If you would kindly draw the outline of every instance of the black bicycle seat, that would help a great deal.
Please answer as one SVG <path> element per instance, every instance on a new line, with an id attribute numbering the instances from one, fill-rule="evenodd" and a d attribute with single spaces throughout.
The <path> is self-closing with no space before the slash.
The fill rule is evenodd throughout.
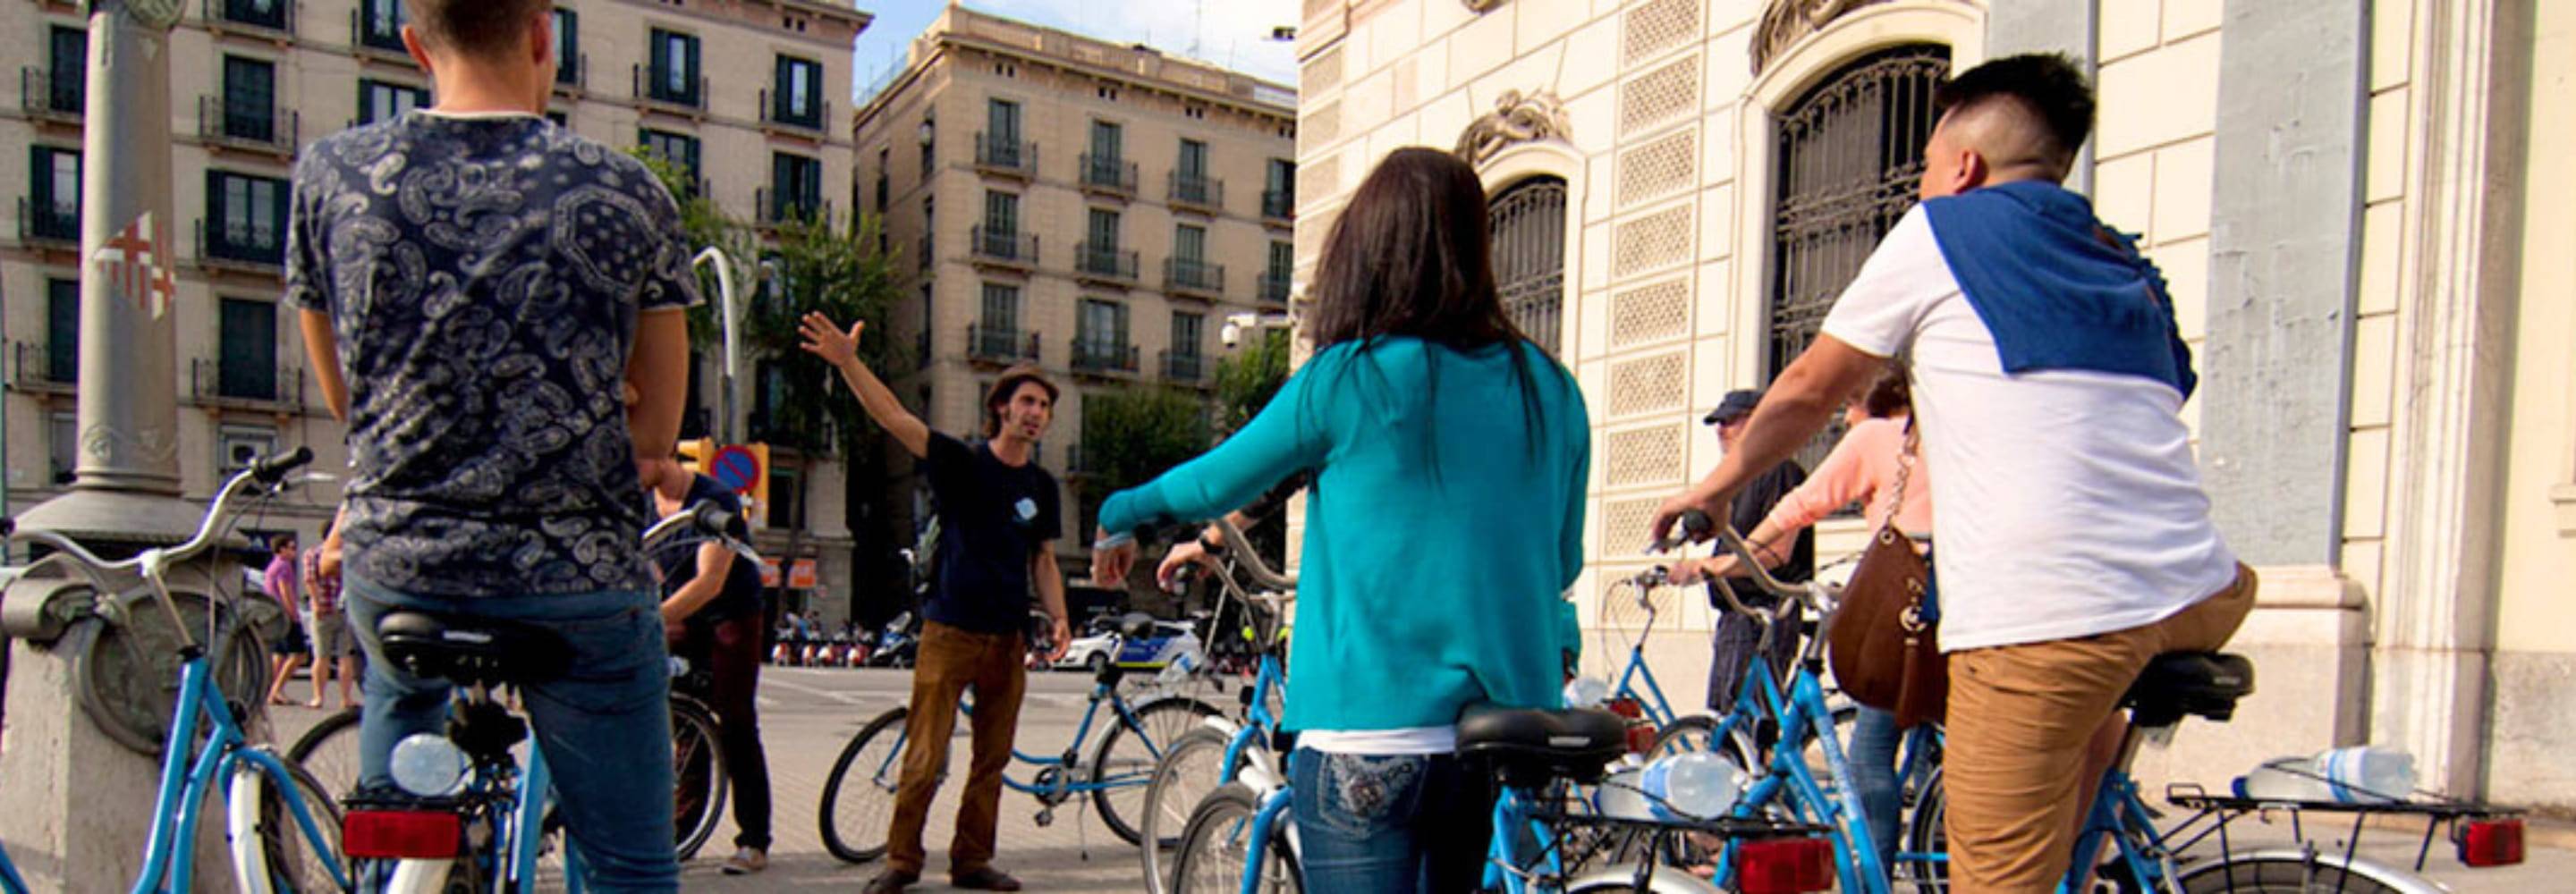
<path id="1" fill-rule="evenodd" d="M 1626 752 L 1626 719 L 1610 712 L 1596 709 L 1539 710 L 1471 706 L 1459 719 L 1458 749 L 1461 754 L 1490 760 L 1507 785 L 1536 788 L 1561 777 L 1581 783 L 1595 783 L 1605 776 L 1607 766 Z"/>
<path id="2" fill-rule="evenodd" d="M 2122 699 L 2122 705 L 2132 708 L 2132 725 L 2144 728 L 2171 726 L 2187 715 L 2222 722 L 2229 720 L 2238 701 L 2255 690 L 2253 662 L 2240 655 L 2206 652 L 2171 652 L 2154 657 Z"/>
<path id="3" fill-rule="evenodd" d="M 380 618 L 376 629 L 387 658 L 416 677 L 445 680 L 464 685 L 541 682 L 562 675 L 569 667 L 571 650 L 559 634 L 551 630 L 523 623 L 482 619 L 451 619 L 416 611 L 394 611 Z"/>

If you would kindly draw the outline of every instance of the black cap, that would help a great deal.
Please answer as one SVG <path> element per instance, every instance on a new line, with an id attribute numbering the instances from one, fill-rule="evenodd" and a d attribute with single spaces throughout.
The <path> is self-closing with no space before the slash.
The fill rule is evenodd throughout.
<path id="1" fill-rule="evenodd" d="M 1750 414 L 1760 404 L 1763 394 L 1760 390 L 1740 389 L 1728 392 L 1716 407 L 1702 421 L 1708 425 L 1718 425 L 1733 421 Z"/>

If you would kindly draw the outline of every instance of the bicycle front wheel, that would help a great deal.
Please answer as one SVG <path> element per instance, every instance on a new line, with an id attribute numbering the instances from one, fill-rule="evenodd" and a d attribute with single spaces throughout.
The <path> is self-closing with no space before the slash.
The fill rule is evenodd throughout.
<path id="1" fill-rule="evenodd" d="M 2403 889 L 2392 883 L 2398 880 L 2380 878 L 2381 871 L 2367 867 L 2343 867 L 2295 855 L 2233 857 L 2199 863 L 2181 870 L 2178 881 L 2185 894 L 2399 894 Z"/>
<path id="2" fill-rule="evenodd" d="M 1110 726 L 1092 756 L 1089 779 L 1095 805 L 1102 819 L 1114 834 L 1131 845 L 1144 841 L 1134 821 L 1144 813 L 1147 788 L 1160 757 L 1205 718 L 1219 716 L 1219 710 L 1207 703 L 1189 699 L 1169 698 L 1148 702 L 1133 711 L 1133 724 L 1123 721 Z"/>
<path id="3" fill-rule="evenodd" d="M 341 815 L 336 803 L 320 784 L 293 762 L 284 762 L 285 776 L 282 780 L 256 764 L 244 760 L 236 769 L 227 796 L 230 800 L 229 829 L 237 882 L 243 890 L 266 890 L 280 892 L 326 892 L 343 890 L 337 878 L 348 869 L 340 860 Z M 290 804 L 298 800 L 323 839 L 319 848 L 307 837 Z"/>
<path id="4" fill-rule="evenodd" d="M 887 851 L 887 840 L 901 773 L 901 762 L 908 708 L 899 706 L 873 719 L 852 738 L 838 757 L 824 787 L 818 811 L 819 830 L 823 843 L 836 858 L 851 863 L 864 863 L 880 857 Z"/>
<path id="5" fill-rule="evenodd" d="M 675 695 L 670 699 L 674 769 L 676 782 L 675 821 L 677 859 L 684 862 L 692 858 L 714 832 L 720 820 L 730 788 L 716 721 L 711 711 L 692 697 Z"/>
<path id="6" fill-rule="evenodd" d="M 1147 894 L 1164 894 L 1174 859 L 1166 851 L 1176 847 L 1191 812 L 1206 795 L 1231 779 L 1220 778 L 1225 753 L 1232 739 L 1213 728 L 1194 729 L 1169 746 L 1157 764 L 1139 810 L 1140 855 Z"/>
<path id="7" fill-rule="evenodd" d="M 288 761 L 303 768 L 333 797 L 344 797 L 356 791 L 361 772 L 359 739 L 361 716 L 360 708 L 350 707 L 324 718 L 299 737 L 285 753 Z"/>
<path id="8" fill-rule="evenodd" d="M 1253 821 L 1259 810 L 1259 798 L 1248 786 L 1230 782 L 1211 793 L 1195 809 L 1183 833 L 1167 894 L 1234 894 L 1241 891 L 1245 865 L 1257 851 L 1261 864 L 1258 890 L 1264 894 L 1303 894 L 1302 880 L 1293 854 L 1288 851 L 1285 814 L 1271 831 L 1270 840 L 1255 845 L 1250 839 Z"/>

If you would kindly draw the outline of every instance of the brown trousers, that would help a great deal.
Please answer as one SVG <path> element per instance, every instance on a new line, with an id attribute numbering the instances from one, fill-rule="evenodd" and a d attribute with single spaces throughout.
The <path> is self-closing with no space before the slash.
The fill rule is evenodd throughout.
<path id="1" fill-rule="evenodd" d="M 921 874 L 926 860 L 923 836 L 931 803 L 941 785 L 963 694 L 971 687 L 975 694 L 972 716 L 972 759 L 950 850 L 951 876 L 970 873 L 991 865 L 996 849 L 999 802 L 1026 684 L 1025 643 L 1023 634 L 983 634 L 926 620 L 918 648 L 901 774 L 889 843 L 890 869 Z"/>
<path id="2" fill-rule="evenodd" d="M 2254 605 L 2257 581 L 2252 569 L 2241 567 L 2233 584 L 2180 612 L 2149 625 L 2092 636 L 1951 653 L 1944 779 L 1952 890 L 1964 894 L 2047 894 L 2054 891 L 2072 861 L 2080 792 L 2098 780 L 2081 779 L 2088 742 L 2118 708 L 2119 701 L 2153 657 L 2170 651 L 2217 651 L 2233 634 Z"/>

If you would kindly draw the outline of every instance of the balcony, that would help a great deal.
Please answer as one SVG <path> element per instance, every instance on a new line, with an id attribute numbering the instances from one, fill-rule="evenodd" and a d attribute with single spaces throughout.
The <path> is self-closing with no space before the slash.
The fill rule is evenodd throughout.
<path id="1" fill-rule="evenodd" d="M 708 81 L 702 75 L 693 80 L 672 77 L 676 73 L 657 69 L 648 71 L 649 65 L 637 64 L 631 68 L 632 91 L 635 99 L 646 104 L 646 108 L 665 110 L 693 118 L 702 116 Z"/>
<path id="2" fill-rule="evenodd" d="M 23 341 L 11 343 L 13 363 L 11 382 L 18 390 L 51 393 L 73 393 L 78 379 L 77 351 L 49 351 L 46 345 Z"/>
<path id="3" fill-rule="evenodd" d="M 216 145 L 283 156 L 291 155 L 299 144 L 300 112 L 279 110 L 274 103 L 266 104 L 230 101 L 221 96 L 201 95 L 199 106 L 199 135 L 202 140 Z"/>
<path id="4" fill-rule="evenodd" d="M 555 89 L 557 93 L 576 94 L 587 90 L 587 53 L 580 53 L 569 59 L 558 58 L 558 69 L 555 79 Z"/>
<path id="5" fill-rule="evenodd" d="M 226 26 L 238 26 L 289 35 L 293 34 L 294 8 L 293 0 L 201 0 L 201 19 L 220 31 Z"/>
<path id="6" fill-rule="evenodd" d="M 1038 146 L 1033 142 L 993 138 L 987 133 L 980 132 L 976 135 L 974 165 L 983 172 L 1025 179 L 1033 176 Z"/>
<path id="7" fill-rule="evenodd" d="M 1213 214 L 1222 210 L 1224 191 L 1224 181 L 1202 176 L 1187 175 L 1179 171 L 1173 171 L 1169 178 L 1168 202 L 1177 209 L 1191 209 Z"/>
<path id="8" fill-rule="evenodd" d="M 1138 368 L 1139 349 L 1131 344 L 1121 344 L 1109 338 L 1085 333 L 1076 336 L 1072 343 L 1071 368 L 1078 373 L 1101 374 L 1134 374 Z"/>
<path id="9" fill-rule="evenodd" d="M 84 81 L 55 78 L 47 68 L 26 65 L 22 70 L 22 109 L 29 116 L 40 121 L 77 125 L 83 121 L 85 110 Z"/>
<path id="10" fill-rule="evenodd" d="M 202 263 L 210 267 L 235 269 L 275 275 L 283 266 L 283 234 L 275 232 L 262 233 L 257 228 L 218 223 L 210 226 L 208 221 L 200 220 L 197 225 L 197 256 Z"/>
<path id="11" fill-rule="evenodd" d="M 1165 260 L 1165 289 L 1174 294 L 1213 300 L 1221 296 L 1225 272 L 1223 265 L 1211 264 L 1199 259 L 1172 257 Z"/>
<path id="12" fill-rule="evenodd" d="M 969 360 L 1002 366 L 1037 362 L 1041 354 L 1041 341 L 1038 333 L 1023 333 L 1014 328 L 990 328 L 980 322 L 969 326 L 967 333 L 967 352 Z"/>
<path id="13" fill-rule="evenodd" d="M 215 358 L 197 358 L 190 361 L 191 396 L 198 404 L 287 412 L 303 407 L 303 379 L 300 369 L 288 365 L 270 366 L 225 363 Z"/>
<path id="14" fill-rule="evenodd" d="M 19 226 L 18 238 L 22 244 L 77 248 L 81 239 L 81 221 L 78 207 L 64 210 L 51 203 L 38 203 L 22 198 L 17 203 Z"/>
<path id="15" fill-rule="evenodd" d="M 829 203 L 812 194 L 798 196 L 778 191 L 768 187 L 762 187 L 755 190 L 755 206 L 759 224 L 773 227 L 785 223 L 802 220 L 818 214 L 828 220 L 832 209 Z"/>
<path id="16" fill-rule="evenodd" d="M 367 16 L 366 3 L 359 3 L 359 8 L 350 11 L 350 43 L 361 56 L 413 64 L 401 35 L 402 22 Z"/>
<path id="17" fill-rule="evenodd" d="M 934 240 L 930 237 L 924 237 L 917 242 L 917 251 L 915 257 L 917 271 L 928 272 L 936 262 Z"/>
<path id="18" fill-rule="evenodd" d="M 1294 207 L 1295 199 L 1293 193 L 1286 190 L 1270 189 L 1264 191 L 1261 208 L 1263 217 L 1267 222 L 1292 223 L 1295 216 Z"/>
<path id="19" fill-rule="evenodd" d="M 1076 271 L 1078 278 L 1099 283 L 1132 285 L 1138 281 L 1140 262 L 1138 253 L 1132 250 L 1122 251 L 1111 245 L 1102 245 L 1087 242 L 1076 245 Z"/>
<path id="20" fill-rule="evenodd" d="M 1291 289 L 1291 278 L 1288 272 L 1276 270 L 1270 270 L 1263 273 L 1258 279 L 1258 299 L 1265 304 L 1284 305 L 1288 302 Z"/>
<path id="21" fill-rule="evenodd" d="M 980 263 L 1018 269 L 1027 269 L 1035 266 L 1038 260 L 1038 235 L 991 229 L 979 224 L 970 230 L 970 253 L 973 260 Z"/>
<path id="22" fill-rule="evenodd" d="M 1207 385 L 1208 366 L 1204 355 L 1196 352 L 1180 353 L 1167 350 L 1161 353 L 1161 371 L 1164 379 L 1174 384 L 1196 387 Z"/>
<path id="23" fill-rule="evenodd" d="M 819 100 L 808 103 L 808 108 L 800 112 L 792 108 L 785 95 L 776 93 L 769 89 L 763 89 L 760 93 L 761 120 L 774 129 L 783 128 L 798 130 L 820 135 L 825 131 L 824 122 L 830 119 L 830 104 L 828 100 Z"/>
<path id="24" fill-rule="evenodd" d="M 1079 157 L 1079 185 L 1086 192 L 1132 199 L 1137 190 L 1138 169 L 1136 163 L 1113 156 L 1103 156 L 1086 153 Z"/>

